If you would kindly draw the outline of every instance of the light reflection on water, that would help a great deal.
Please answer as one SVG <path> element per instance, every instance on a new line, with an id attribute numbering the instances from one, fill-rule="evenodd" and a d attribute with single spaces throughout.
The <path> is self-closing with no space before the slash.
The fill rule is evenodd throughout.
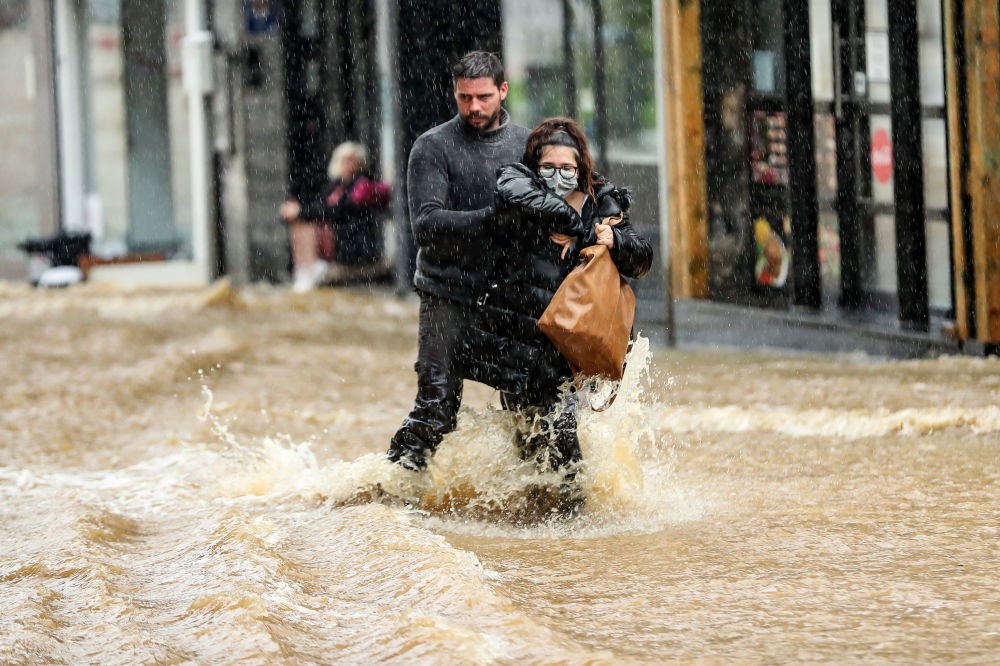
<path id="1" fill-rule="evenodd" d="M 277 290 L 124 291 L 95 286 L 49 293 L 0 284 L 0 358 L 7 379 L 0 408 L 0 663 L 252 662 L 257 663 L 601 663 L 685 661 L 990 662 L 1000 658 L 1000 533 L 1000 367 L 996 359 L 952 358 L 894 363 L 860 356 L 787 355 L 686 349 L 653 352 L 645 368 L 640 344 L 625 392 L 609 412 L 581 417 L 589 504 L 582 519 L 521 528 L 487 510 L 539 479 L 512 454 L 508 417 L 485 386 L 469 385 L 458 431 L 444 442 L 427 477 L 418 480 L 383 461 L 381 452 L 413 400 L 416 304 L 384 297 L 330 290 L 299 297 Z M 363 501 L 357 490 L 375 484 L 416 502 L 416 508 Z"/>

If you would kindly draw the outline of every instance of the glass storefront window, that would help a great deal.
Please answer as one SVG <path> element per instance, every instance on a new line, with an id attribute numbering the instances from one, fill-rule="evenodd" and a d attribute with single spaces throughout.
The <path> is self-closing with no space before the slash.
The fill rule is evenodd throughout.
<path id="1" fill-rule="evenodd" d="M 929 211 L 942 211 L 948 208 L 949 200 L 947 164 L 948 159 L 945 120 L 938 118 L 924 119 L 922 126 L 922 139 L 925 204 Z"/>
<path id="2" fill-rule="evenodd" d="M 158 238 L 168 246 L 175 242 L 170 238 L 176 233 L 182 254 L 191 236 L 191 210 L 190 185 L 186 177 L 189 172 L 189 149 L 187 127 L 187 104 L 181 81 L 181 49 L 184 27 L 183 0 L 165 0 L 162 6 L 165 16 L 165 23 L 150 19 L 148 24 L 132 24 L 123 27 L 123 20 L 137 20 L 133 5 L 137 0 L 124 0 L 127 6 L 115 0 L 92 0 L 87 3 L 86 87 L 82 95 L 89 106 L 86 139 L 88 178 L 88 220 L 95 237 L 95 251 L 109 256 L 127 252 L 138 227 L 143 229 L 139 236 Z M 143 87 L 147 67 L 163 67 L 166 81 L 166 121 L 129 109 L 127 85 L 131 85 L 142 95 L 157 95 L 158 91 Z M 165 60 L 155 61 L 156 48 L 150 48 L 147 55 L 155 60 L 138 60 L 132 64 L 135 81 L 130 84 L 126 80 L 124 29 L 141 32 L 157 25 L 165 25 L 165 34 L 152 36 L 163 40 Z M 145 146 L 129 145 L 129 122 L 140 124 L 131 131 L 146 142 L 163 143 L 169 154 L 169 166 L 161 171 Z M 155 229 L 136 217 L 149 210 L 155 199 L 171 212 L 161 221 L 159 209 L 153 225 L 171 225 L 172 229 Z M 142 185 L 128 182 L 137 178 L 148 180 L 155 173 L 159 181 Z M 128 199 L 139 194 L 150 199 L 146 205 Z M 167 136 L 161 136 L 165 124 Z"/>
<path id="3" fill-rule="evenodd" d="M 815 103 L 832 102 L 834 98 L 834 82 L 832 58 L 833 48 L 832 44 L 831 15 L 831 9 L 829 0 L 810 0 L 810 31 L 812 93 Z"/>
<path id="4" fill-rule="evenodd" d="M 868 276 L 869 280 L 866 286 L 867 291 L 878 294 L 897 294 L 897 289 L 895 217 L 891 215 L 875 215 L 874 220 L 874 245 L 872 249 L 874 256 L 874 265 Z"/>
<path id="5" fill-rule="evenodd" d="M 835 202 L 837 191 L 837 153 L 835 116 L 828 113 L 814 113 L 817 190 L 817 196 L 820 207 L 818 222 L 819 263 L 822 285 L 831 293 L 840 293 L 841 260 L 839 220 L 835 211 Z"/>
<path id="6" fill-rule="evenodd" d="M 951 270 L 951 258 L 950 227 L 945 221 L 930 221 L 925 225 L 928 271 L 928 287 L 929 307 L 946 311 L 952 309 Z"/>
<path id="7" fill-rule="evenodd" d="M 565 68 L 563 54 L 563 20 L 562 3 L 558 0 L 503 0 L 504 67 L 510 88 L 506 104 L 516 122 L 531 128 L 545 117 L 567 114 Z"/>
<path id="8" fill-rule="evenodd" d="M 865 5 L 865 20 L 866 30 L 888 32 L 888 15 L 887 0 L 866 0 Z"/>
<path id="9" fill-rule="evenodd" d="M 28 19 L 28 0 L 0 0 L 0 61 L 5 65 L 0 70 L 0 90 L 4 91 L 0 103 L 0 277 L 20 277 L 24 258 L 16 248 L 16 244 L 37 233 L 39 228 L 36 132 L 34 61 Z"/>
<path id="10" fill-rule="evenodd" d="M 818 217 L 819 231 L 818 237 L 821 278 L 824 284 L 835 293 L 840 292 L 841 260 L 839 221 L 834 212 L 821 212 Z"/>
<path id="11" fill-rule="evenodd" d="M 609 138 L 612 152 L 629 151 L 651 156 L 656 154 L 656 107 L 654 77 L 654 43 L 652 2 L 618 2 L 605 2 L 605 22 L 603 32 L 605 44 L 607 110 L 609 121 Z"/>
<path id="12" fill-rule="evenodd" d="M 759 0 L 751 14 L 752 42 L 751 80 L 755 91 L 762 94 L 779 96 L 785 94 L 784 33 L 782 5 L 781 0 Z"/>
<path id="13" fill-rule="evenodd" d="M 867 0 L 866 5 L 865 28 L 866 28 L 865 45 L 866 73 L 868 97 L 872 102 L 886 104 L 890 103 L 891 98 L 888 24 L 888 13 L 886 0 Z"/>
<path id="14" fill-rule="evenodd" d="M 945 103 L 945 96 L 943 40 L 943 32 L 941 2 L 929 0 L 920 0 L 918 7 L 920 75 L 921 97 L 923 105 L 944 107 Z"/>
<path id="15" fill-rule="evenodd" d="M 895 165 L 892 126 L 887 0 L 853 0 L 849 3 L 809 0 L 812 89 L 814 100 L 815 155 L 819 217 L 819 266 L 824 297 L 844 296 L 845 307 L 893 308 L 898 296 L 895 218 Z M 773 212 L 772 229 L 779 229 L 786 201 L 775 185 L 783 181 L 765 138 L 778 137 L 785 99 L 782 55 L 784 35 L 781 1 L 765 0 L 751 3 L 701 3 L 706 140 L 706 161 L 713 299 L 747 301 L 746 274 L 737 262 L 745 242 L 739 231 L 749 209 L 751 221 Z M 941 7 L 935 0 L 919 0 L 921 97 L 924 106 L 923 159 L 928 231 L 928 274 L 932 307 L 948 308 L 950 261 L 948 254 L 947 140 L 944 119 Z M 731 119 L 741 109 L 749 135 L 748 147 Z M 738 147 L 747 149 L 752 167 L 748 175 L 741 165 L 745 158 Z M 834 94 L 839 73 L 849 78 L 841 84 L 842 97 Z M 837 209 L 842 200 L 846 211 L 838 218 Z M 850 235 L 842 248 L 840 234 Z"/>
<path id="16" fill-rule="evenodd" d="M 122 77 L 122 45 L 119 3 L 98 0 L 88 3 L 87 53 L 89 77 L 86 83 L 90 107 L 89 148 L 90 189 L 92 193 L 89 198 L 91 211 L 88 221 L 95 238 L 95 251 L 111 254 L 124 252 L 127 225 L 125 104 Z"/>
<path id="17" fill-rule="evenodd" d="M 595 76 L 598 65 L 595 58 L 593 5 L 589 0 L 503 0 L 505 46 L 504 61 L 511 89 L 507 105 L 518 122 L 532 126 L 545 117 L 556 115 L 575 115 L 593 139 L 595 107 L 599 102 Z M 607 120 L 609 150 L 654 156 L 656 152 L 656 105 L 653 74 L 654 70 L 652 2 L 603 1 L 601 37 L 604 51 L 604 113 Z M 569 64 L 564 49 L 564 33 L 570 33 Z"/>

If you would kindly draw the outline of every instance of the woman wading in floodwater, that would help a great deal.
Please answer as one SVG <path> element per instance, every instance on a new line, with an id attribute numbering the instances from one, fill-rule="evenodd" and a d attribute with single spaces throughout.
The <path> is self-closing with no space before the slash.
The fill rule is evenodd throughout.
<path id="1" fill-rule="evenodd" d="M 522 162 L 503 167 L 499 172 L 496 193 L 497 223 L 493 235 L 496 263 L 473 325 L 463 343 L 462 363 L 465 376 L 500 390 L 503 407 L 517 411 L 524 420 L 517 444 L 522 458 L 535 460 L 542 469 L 561 472 L 558 512 L 570 516 L 581 510 L 584 499 L 575 480 L 581 456 L 577 427 L 575 394 L 567 388 L 573 375 L 566 361 L 538 327 L 538 320 L 562 281 L 577 264 L 581 248 L 597 243 L 607 246 L 620 274 L 631 279 L 646 275 L 652 263 L 652 246 L 634 230 L 629 220 L 630 194 L 595 173 L 584 130 L 571 118 L 556 117 L 542 121 L 528 137 Z"/>

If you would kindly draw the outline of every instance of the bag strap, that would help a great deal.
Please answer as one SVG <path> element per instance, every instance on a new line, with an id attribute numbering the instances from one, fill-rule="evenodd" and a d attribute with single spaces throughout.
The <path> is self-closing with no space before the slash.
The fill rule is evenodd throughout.
<path id="1" fill-rule="evenodd" d="M 615 385 L 610 396 L 606 402 L 600 406 L 596 407 L 588 400 L 589 405 L 592 411 L 599 412 L 605 411 L 612 406 L 616 399 L 621 385 L 621 379 Z M 584 382 L 585 378 L 578 368 L 567 361 L 573 374 L 574 383 L 578 392 L 582 392 L 584 388 Z M 626 352 L 626 359 L 623 365 L 623 375 L 628 364 L 627 357 L 632 348 L 635 339 L 634 327 L 630 330 L 629 341 Z"/>
<path id="2" fill-rule="evenodd" d="M 574 366 L 570 365 L 573 375 L 573 379 L 575 390 L 579 393 L 583 393 L 586 388 L 585 376 L 577 370 Z M 613 390 L 611 395 L 607 402 L 599 406 L 595 406 L 592 402 L 588 400 L 588 405 L 592 411 L 599 412 L 603 412 L 611 406 L 617 396 L 618 387 L 616 386 Z"/>
<path id="3" fill-rule="evenodd" d="M 592 411 L 599 412 L 605 411 L 613 405 L 617 397 L 620 386 L 620 380 L 616 385 L 607 401 L 602 405 L 595 407 L 589 400 Z"/>

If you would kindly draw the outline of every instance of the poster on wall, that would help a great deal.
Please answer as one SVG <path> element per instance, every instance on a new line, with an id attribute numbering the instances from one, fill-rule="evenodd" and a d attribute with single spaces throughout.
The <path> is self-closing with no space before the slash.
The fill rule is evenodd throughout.
<path id="1" fill-rule="evenodd" d="M 771 186 L 788 185 L 788 172 L 785 113 L 781 112 L 769 112 L 762 110 L 755 110 L 751 117 L 751 156 L 752 176 L 754 183 Z"/>
<path id="2" fill-rule="evenodd" d="M 250 35 L 268 35 L 276 32 L 278 27 L 279 13 L 278 0 L 244 0 L 244 11 L 246 32 Z"/>
<path id="3" fill-rule="evenodd" d="M 790 263 L 790 253 L 781 235 L 767 218 L 759 217 L 754 224 L 754 241 L 756 257 L 755 266 L 755 277 L 758 285 L 775 288 L 782 288 L 786 285 Z"/>

